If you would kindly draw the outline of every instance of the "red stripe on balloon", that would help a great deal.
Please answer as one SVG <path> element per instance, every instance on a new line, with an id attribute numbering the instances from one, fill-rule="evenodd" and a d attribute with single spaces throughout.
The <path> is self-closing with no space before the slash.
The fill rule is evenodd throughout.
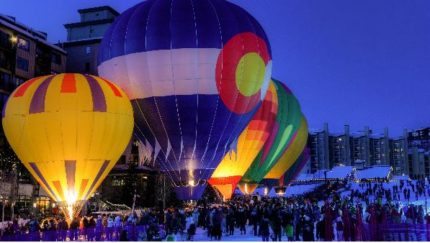
<path id="1" fill-rule="evenodd" d="M 20 97 L 24 95 L 26 91 L 29 87 L 32 84 L 36 81 L 46 77 L 47 76 L 42 76 L 44 77 L 39 77 L 31 79 L 25 82 L 20 86 L 18 88 L 14 95 L 14 97 Z"/>
<path id="2" fill-rule="evenodd" d="M 222 185 L 235 184 L 235 185 L 239 182 L 242 177 L 240 176 L 232 176 L 228 177 L 220 177 L 210 178 L 208 181 L 209 184 L 212 185 Z"/>
<path id="3" fill-rule="evenodd" d="M 66 73 L 68 74 L 64 74 L 63 81 L 62 79 L 61 93 L 76 93 L 76 81 L 75 76 L 74 74 Z"/>
<path id="4" fill-rule="evenodd" d="M 109 81 L 103 78 L 98 77 L 101 79 L 109 86 L 114 93 L 114 95 L 118 97 L 122 97 L 121 93 L 118 88 Z"/>
<path id="5" fill-rule="evenodd" d="M 57 191 L 59 196 L 63 199 L 66 200 L 64 193 L 62 189 L 60 181 L 52 181 L 53 184 Z"/>
<path id="6" fill-rule="evenodd" d="M 81 198 L 84 193 L 85 190 L 89 180 L 87 179 L 82 179 L 82 180 L 79 192 L 79 198 Z"/>

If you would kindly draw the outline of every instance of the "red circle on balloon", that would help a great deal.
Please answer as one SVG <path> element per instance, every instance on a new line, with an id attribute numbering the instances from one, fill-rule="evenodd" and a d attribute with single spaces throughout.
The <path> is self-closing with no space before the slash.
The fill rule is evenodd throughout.
<path id="1" fill-rule="evenodd" d="M 247 32 L 236 35 L 225 44 L 218 57 L 216 67 L 216 83 L 219 94 L 223 102 L 230 111 L 239 114 L 243 114 L 252 110 L 261 100 L 261 85 L 257 92 L 249 96 L 241 92 L 237 86 L 236 81 L 236 75 L 237 69 L 242 58 L 247 54 L 254 53 L 258 55 L 264 63 L 265 67 L 265 72 L 267 72 L 267 66 L 271 60 L 271 57 L 266 43 L 263 39 L 251 32 Z M 266 80 L 263 82 L 267 82 L 270 80 Z"/>

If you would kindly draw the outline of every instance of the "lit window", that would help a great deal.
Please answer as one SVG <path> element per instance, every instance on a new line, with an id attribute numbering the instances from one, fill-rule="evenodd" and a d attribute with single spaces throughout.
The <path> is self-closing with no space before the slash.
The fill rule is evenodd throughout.
<path id="1" fill-rule="evenodd" d="M 17 42 L 17 47 L 20 49 L 27 51 L 29 51 L 30 47 L 29 41 L 27 41 L 27 40 L 20 37 L 18 37 Z"/>
<path id="2" fill-rule="evenodd" d="M 88 46 L 86 48 L 86 54 L 90 54 L 91 52 L 91 48 L 92 47 Z"/>

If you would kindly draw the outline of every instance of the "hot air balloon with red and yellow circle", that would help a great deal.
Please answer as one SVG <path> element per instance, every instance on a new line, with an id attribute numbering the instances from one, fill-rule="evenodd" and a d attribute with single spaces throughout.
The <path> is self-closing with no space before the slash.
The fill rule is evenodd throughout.
<path id="1" fill-rule="evenodd" d="M 170 180 L 177 197 L 184 200 L 200 199 L 209 179 L 217 166 L 260 107 L 268 89 L 272 67 L 272 57 L 269 41 L 263 29 L 256 19 L 243 9 L 229 1 L 221 0 L 179 0 L 175 1 L 151 0 L 140 3 L 121 14 L 106 32 L 100 45 L 98 70 L 100 75 L 118 84 L 130 96 L 135 114 L 135 133 L 145 147 L 147 160 L 156 165 Z"/>

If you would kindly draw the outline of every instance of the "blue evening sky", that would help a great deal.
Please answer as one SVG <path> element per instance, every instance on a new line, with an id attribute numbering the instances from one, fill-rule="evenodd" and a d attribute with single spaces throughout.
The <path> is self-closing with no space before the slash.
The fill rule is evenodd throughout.
<path id="1" fill-rule="evenodd" d="M 364 0 L 356 1 L 334 0 L 232 0 L 257 18 L 265 29 L 272 44 L 273 60 L 273 76 L 285 82 L 298 97 L 312 130 L 321 128 L 324 122 L 328 122 L 331 131 L 342 132 L 344 124 L 351 124 L 351 131 L 363 130 L 364 125 L 369 125 L 376 135 L 382 133 L 384 127 L 389 127 L 391 135 L 400 135 L 404 128 L 414 129 L 430 125 L 430 0 Z M 17 20 L 34 28 L 47 32 L 51 42 L 63 41 L 67 37 L 63 24 L 80 21 L 77 9 L 105 5 L 109 5 L 121 12 L 139 2 L 140 0 L 30 0 L 23 1 L 8 0 L 0 0 L 0 13 L 15 16 Z"/>

